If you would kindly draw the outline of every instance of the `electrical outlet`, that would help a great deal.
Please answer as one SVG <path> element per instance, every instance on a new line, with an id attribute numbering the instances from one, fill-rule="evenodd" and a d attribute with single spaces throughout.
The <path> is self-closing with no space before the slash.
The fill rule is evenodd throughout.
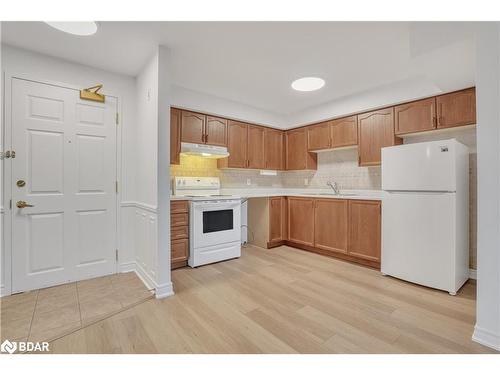
<path id="1" fill-rule="evenodd" d="M 248 178 L 246 181 L 246 183 L 249 187 L 251 184 L 251 179 Z"/>
<path id="2" fill-rule="evenodd" d="M 304 181 L 304 185 L 307 186 L 309 185 L 309 181 L 308 178 L 305 178 Z"/>

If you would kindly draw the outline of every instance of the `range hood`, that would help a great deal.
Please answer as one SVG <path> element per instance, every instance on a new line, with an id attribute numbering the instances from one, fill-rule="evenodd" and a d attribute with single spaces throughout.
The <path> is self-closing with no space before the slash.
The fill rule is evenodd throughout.
<path id="1" fill-rule="evenodd" d="M 215 159 L 228 157 L 229 153 L 226 147 L 201 144 L 190 143 L 182 142 L 181 145 L 181 154 L 199 156 L 209 158 L 213 158 Z"/>

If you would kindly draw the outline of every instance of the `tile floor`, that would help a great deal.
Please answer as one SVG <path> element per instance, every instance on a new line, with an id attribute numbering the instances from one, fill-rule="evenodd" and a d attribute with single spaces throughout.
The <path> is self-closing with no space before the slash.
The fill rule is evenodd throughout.
<path id="1" fill-rule="evenodd" d="M 47 341 L 86 326 L 91 323 L 103 318 L 107 317 L 139 302 L 152 298 L 153 294 L 145 286 L 134 272 L 106 276 L 23 293 L 0 298 L 1 340 L 8 339 L 12 340 Z"/>

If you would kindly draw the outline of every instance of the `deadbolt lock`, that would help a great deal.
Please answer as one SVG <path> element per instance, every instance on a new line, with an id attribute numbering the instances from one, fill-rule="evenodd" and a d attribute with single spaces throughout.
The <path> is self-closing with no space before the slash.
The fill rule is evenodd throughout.
<path id="1" fill-rule="evenodd" d="M 18 180 L 16 184 L 17 184 L 18 187 L 24 187 L 26 183 L 24 180 Z"/>

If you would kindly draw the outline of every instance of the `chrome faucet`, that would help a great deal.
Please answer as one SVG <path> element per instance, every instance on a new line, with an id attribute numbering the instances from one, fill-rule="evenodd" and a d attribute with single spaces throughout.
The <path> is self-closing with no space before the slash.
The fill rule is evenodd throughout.
<path id="1" fill-rule="evenodd" d="M 339 195 L 340 193 L 339 188 L 337 182 L 333 181 L 329 181 L 328 180 L 327 185 L 331 187 L 334 192 L 335 195 Z"/>

